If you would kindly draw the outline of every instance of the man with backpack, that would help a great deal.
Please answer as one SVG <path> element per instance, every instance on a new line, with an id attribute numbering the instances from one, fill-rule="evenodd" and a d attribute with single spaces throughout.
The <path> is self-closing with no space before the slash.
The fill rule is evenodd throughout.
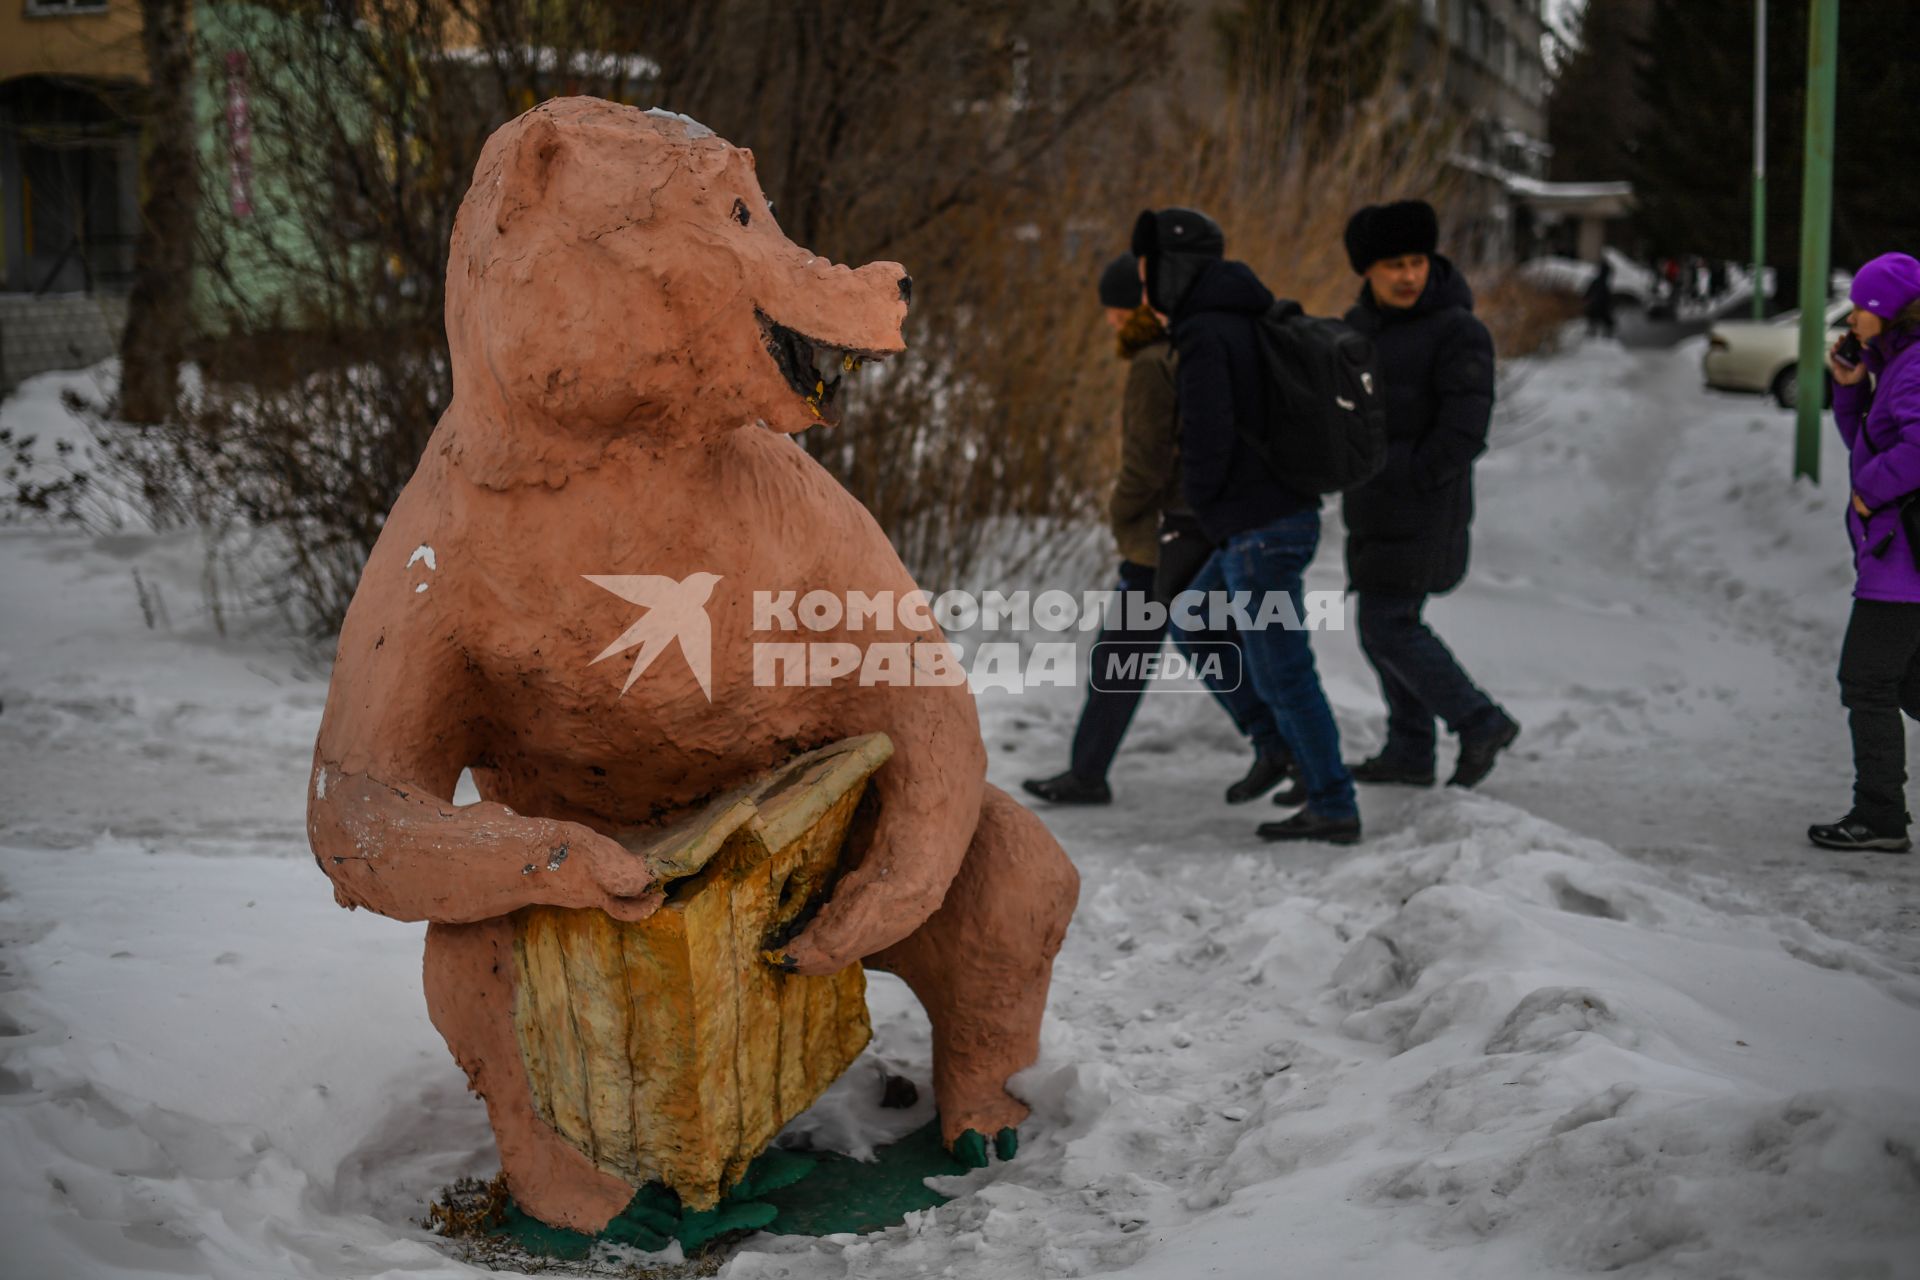
<path id="1" fill-rule="evenodd" d="M 1488 329 L 1472 314 L 1473 296 L 1464 278 L 1448 259 L 1435 253 L 1439 231 L 1433 208 L 1420 200 L 1361 208 L 1346 227 L 1345 244 L 1353 269 L 1366 280 L 1346 321 L 1374 342 L 1385 391 L 1387 458 L 1378 474 L 1344 494 L 1349 586 L 1356 594 L 1360 647 L 1379 677 L 1388 712 L 1386 744 L 1376 756 L 1351 769 L 1359 782 L 1430 786 L 1435 782 L 1436 715 L 1461 742 L 1451 785 L 1471 787 L 1483 780 L 1520 731 L 1518 723 L 1476 685 L 1421 616 L 1428 597 L 1454 589 L 1466 574 L 1473 503 L 1471 465 L 1484 450 L 1494 396 L 1494 353 Z"/>
<path id="2" fill-rule="evenodd" d="M 1248 593 L 1255 614 L 1271 592 L 1291 599 L 1293 617 L 1302 617 L 1302 575 L 1318 546 L 1319 497 L 1290 489 L 1245 437 L 1269 420 L 1269 388 L 1262 353 L 1261 323 L 1275 298 L 1244 263 L 1224 260 L 1224 233 L 1211 219 L 1191 209 L 1144 211 L 1134 227 L 1132 250 L 1140 261 L 1149 305 L 1167 320 L 1179 358 L 1176 388 L 1184 491 L 1196 519 L 1216 549 L 1188 591 Z M 1241 638 L 1249 681 L 1280 727 L 1306 789 L 1307 805 L 1289 818 L 1258 827 L 1261 838 L 1284 841 L 1320 840 L 1350 845 L 1360 838 L 1361 824 L 1352 780 L 1340 756 L 1338 731 L 1316 670 L 1307 630 L 1274 625 L 1249 631 Z"/>
<path id="3" fill-rule="evenodd" d="M 1129 252 L 1111 261 L 1098 280 L 1098 296 L 1128 368 L 1121 425 L 1121 462 L 1109 503 L 1110 525 L 1122 555 L 1117 590 L 1164 603 L 1196 576 L 1211 550 L 1193 527 L 1180 484 L 1175 356 L 1162 321 L 1144 304 L 1137 262 Z M 1039 799 L 1058 805 L 1105 805 L 1113 799 L 1107 775 L 1149 680 L 1144 671 L 1125 661 L 1158 651 L 1167 628 L 1164 616 L 1156 626 L 1136 627 L 1127 622 L 1131 601 L 1117 621 L 1102 631 L 1092 653 L 1095 669 L 1072 741 L 1070 768 L 1059 774 L 1022 781 L 1023 790 Z M 1250 772 L 1227 788 L 1227 803 L 1248 803 L 1285 780 L 1292 760 L 1268 711 L 1249 690 L 1208 679 L 1209 688 L 1257 752 Z M 1238 635 L 1225 630 L 1203 636 L 1211 644 L 1238 645 Z"/>

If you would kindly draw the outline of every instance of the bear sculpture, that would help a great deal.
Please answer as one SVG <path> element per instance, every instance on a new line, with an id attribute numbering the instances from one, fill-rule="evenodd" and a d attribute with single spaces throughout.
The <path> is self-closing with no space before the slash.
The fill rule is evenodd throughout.
<path id="1" fill-rule="evenodd" d="M 974 1155 L 995 1135 L 1005 1155 L 1028 1109 L 1006 1091 L 1007 1077 L 1034 1061 L 1052 965 L 1078 894 L 1076 871 L 1039 820 L 984 779 L 985 754 L 969 689 L 953 682 L 791 684 L 754 678 L 755 592 L 914 593 L 915 585 L 874 519 L 788 436 L 836 417 L 844 376 L 860 363 L 900 353 L 911 283 L 898 264 L 835 265 L 789 242 L 757 184 L 752 156 L 684 118 L 578 97 L 547 102 L 502 127 L 486 143 L 452 233 L 446 310 L 455 394 L 374 547 L 342 628 L 308 796 L 309 841 L 341 904 L 427 924 L 424 980 L 430 1015 L 488 1108 L 510 1192 L 526 1211 L 552 1224 L 598 1232 L 634 1191 L 559 1135 L 537 1112 L 514 1035 L 514 913 L 530 908 L 596 909 L 619 921 L 646 920 L 684 871 L 632 852 L 614 835 L 671 821 L 811 750 L 878 733 L 892 743 L 823 905 L 770 961 L 799 974 L 830 975 L 856 964 L 899 974 L 926 1007 L 934 1035 L 933 1075 L 944 1141 Z M 870 645 L 944 642 L 930 622 L 899 616 L 785 638 Z M 462 770 L 470 770 L 482 801 L 452 803 Z"/>

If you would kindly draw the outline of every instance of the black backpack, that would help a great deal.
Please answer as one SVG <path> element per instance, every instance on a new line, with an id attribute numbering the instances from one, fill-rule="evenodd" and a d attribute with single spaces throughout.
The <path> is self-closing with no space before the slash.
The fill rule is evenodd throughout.
<path id="1" fill-rule="evenodd" d="M 1300 493 L 1330 494 L 1356 486 L 1379 472 L 1386 459 L 1385 414 L 1373 343 L 1341 320 L 1308 316 L 1297 302 L 1278 299 L 1257 323 L 1261 363 L 1268 390 L 1268 410 L 1265 422 L 1237 422 L 1243 439 L 1287 487 Z"/>

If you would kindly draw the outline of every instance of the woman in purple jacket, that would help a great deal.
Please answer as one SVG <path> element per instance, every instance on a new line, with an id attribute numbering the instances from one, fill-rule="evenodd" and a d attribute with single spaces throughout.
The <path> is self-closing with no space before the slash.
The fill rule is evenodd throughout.
<path id="1" fill-rule="evenodd" d="M 1847 850 L 1909 851 L 1903 711 L 1920 720 L 1920 565 L 1906 527 L 1901 503 L 1920 492 L 1920 261 L 1903 253 L 1884 254 L 1863 266 L 1853 281 L 1851 329 L 1862 346 L 1858 363 L 1843 359 L 1838 341 L 1827 359 L 1835 383 L 1834 412 L 1839 431 L 1850 452 L 1851 495 L 1847 517 L 1856 563 L 1855 599 L 1838 669 L 1843 704 L 1848 708 L 1856 775 L 1853 809 L 1837 823 L 1811 826 L 1808 837 L 1818 846 Z"/>

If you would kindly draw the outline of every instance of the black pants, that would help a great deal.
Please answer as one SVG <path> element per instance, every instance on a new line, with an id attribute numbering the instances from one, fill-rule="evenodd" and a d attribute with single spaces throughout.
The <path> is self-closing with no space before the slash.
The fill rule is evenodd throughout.
<path id="1" fill-rule="evenodd" d="M 1070 767 L 1075 775 L 1087 781 L 1104 780 L 1135 713 L 1142 693 L 1148 682 L 1144 675 L 1128 675 L 1089 681 L 1087 696 L 1072 744 Z M 1118 614 L 1121 624 L 1103 630 L 1096 643 L 1131 642 L 1129 648 L 1158 648 L 1167 630 L 1165 621 L 1157 628 L 1130 630 L 1124 627 L 1125 609 Z M 1154 583 L 1154 568 L 1125 560 L 1120 565 L 1119 589 L 1124 592 L 1151 593 Z M 1095 654 L 1106 652 L 1096 647 Z"/>
<path id="2" fill-rule="evenodd" d="M 1472 734 L 1497 714 L 1496 704 L 1473 682 L 1441 639 L 1426 625 L 1421 616 L 1427 597 L 1362 591 L 1357 596 L 1358 631 L 1363 653 L 1378 675 L 1388 713 L 1386 754 L 1396 761 L 1418 766 L 1431 765 L 1436 749 L 1435 716 L 1456 733 Z"/>
<path id="3" fill-rule="evenodd" d="M 1848 709 L 1856 775 L 1852 815 L 1884 835 L 1904 832 L 1911 821 L 1905 803 L 1905 728 L 1901 713 L 1920 718 L 1920 603 L 1902 603 L 1855 599 L 1842 650 L 1839 673 L 1843 704 Z"/>

